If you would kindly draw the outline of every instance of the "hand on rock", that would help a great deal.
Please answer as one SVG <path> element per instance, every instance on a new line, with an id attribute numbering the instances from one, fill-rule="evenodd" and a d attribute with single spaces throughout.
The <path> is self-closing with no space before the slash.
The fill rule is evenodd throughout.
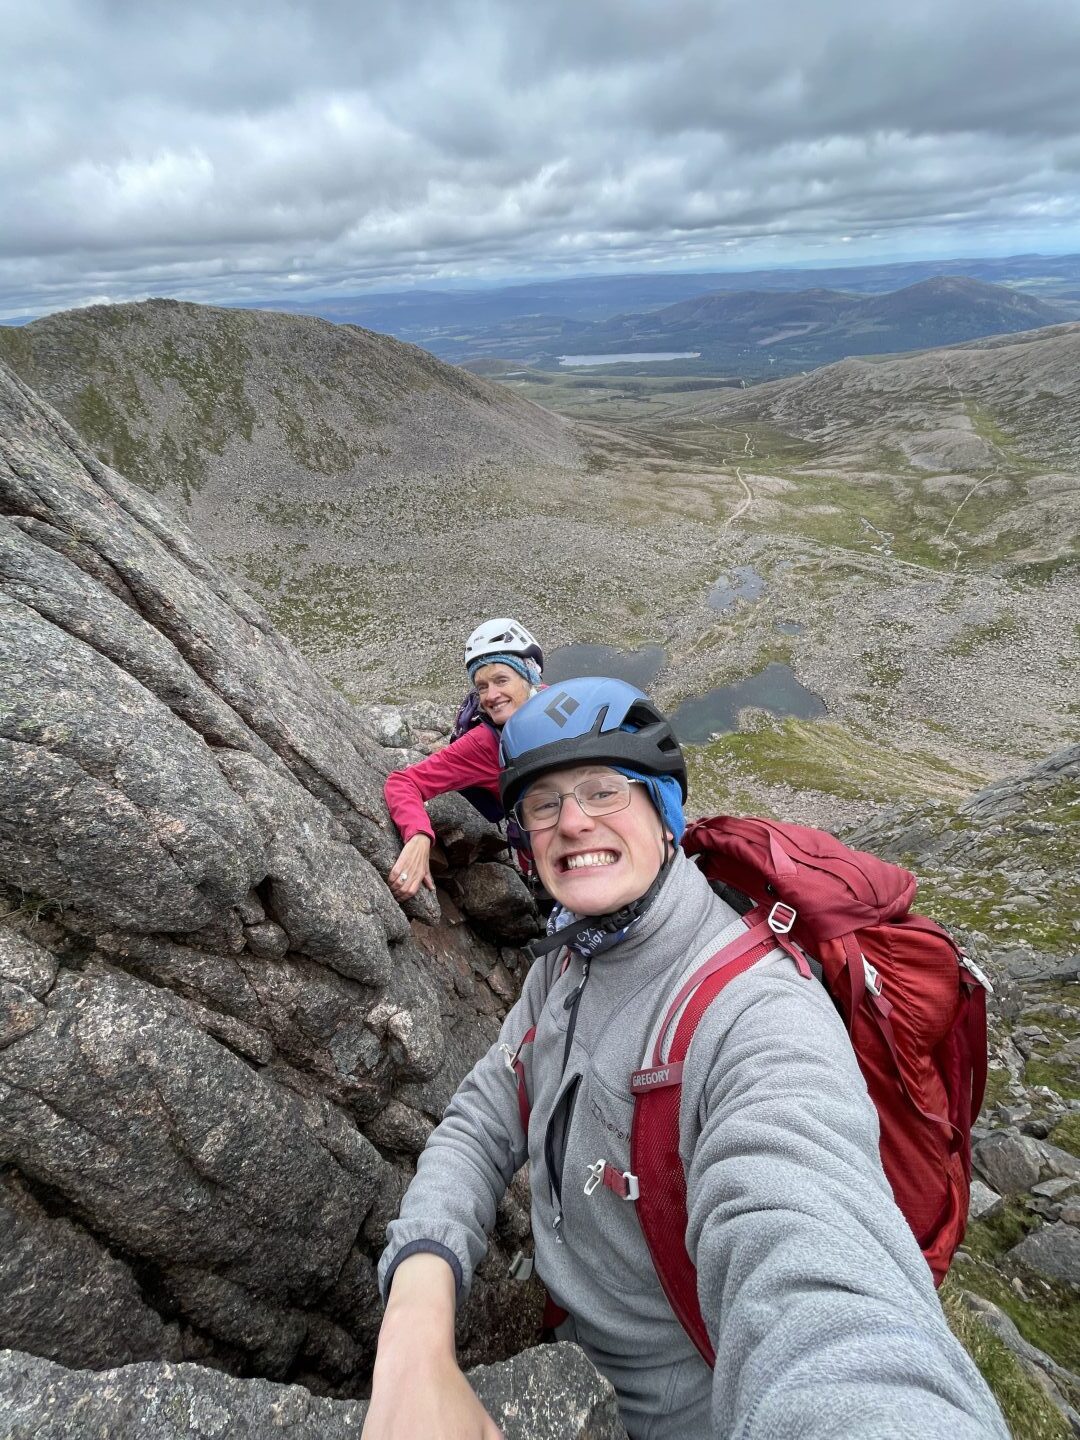
<path id="1" fill-rule="evenodd" d="M 442 1355 L 422 1364 L 396 1384 L 380 1384 L 377 1373 L 361 1440 L 464 1440 L 503 1440 L 503 1433 L 489 1416 L 454 1360 Z"/>
<path id="2" fill-rule="evenodd" d="M 407 842 L 388 876 L 388 885 L 397 902 L 403 903 L 414 896 L 422 884 L 431 890 L 435 890 L 435 883 L 430 873 L 429 862 L 432 841 L 428 835 L 420 833 L 415 835 Z"/>
<path id="3" fill-rule="evenodd" d="M 450 1266 L 440 1256 L 420 1252 L 403 1260 L 396 1270 L 380 1333 L 373 1375 L 372 1394 L 361 1440 L 471 1440 L 505 1440 L 457 1365 L 454 1349 L 455 1282 Z"/>

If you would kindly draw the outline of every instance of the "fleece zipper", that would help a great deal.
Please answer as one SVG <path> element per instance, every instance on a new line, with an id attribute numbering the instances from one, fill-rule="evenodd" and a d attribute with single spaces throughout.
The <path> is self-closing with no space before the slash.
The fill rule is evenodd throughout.
<path id="1" fill-rule="evenodd" d="M 544 1150 L 554 1213 L 553 1228 L 560 1243 L 563 1219 L 562 1204 L 562 1181 L 565 1156 L 578 1091 L 582 1077 L 579 1073 L 568 1086 L 552 1111 L 545 1133 Z M 579 1005 L 590 973 L 591 956 L 584 960 L 582 976 L 578 984 L 564 1003 L 564 1007 L 570 1012 L 562 1060 L 561 1078 L 565 1076 L 578 1016 Z"/>

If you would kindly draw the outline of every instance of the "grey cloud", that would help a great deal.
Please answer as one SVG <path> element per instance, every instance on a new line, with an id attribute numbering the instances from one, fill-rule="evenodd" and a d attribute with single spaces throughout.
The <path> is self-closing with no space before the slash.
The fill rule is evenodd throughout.
<path id="1" fill-rule="evenodd" d="M 747 143 L 775 144 L 791 138 L 897 129 L 910 133 L 953 133 L 979 129 L 989 135 L 1074 133 L 1080 120 L 1080 89 L 1075 82 L 1080 56 L 1080 9 L 1070 4 L 1015 4 L 989 0 L 985 4 L 913 5 L 765 5 L 758 28 L 716 31 L 679 51 L 660 51 L 656 62 L 641 64 L 630 88 L 644 123 L 659 132 L 716 129 Z"/>
<path id="2" fill-rule="evenodd" d="M 1077 242 L 1080 135 L 1080 9 L 1070 0 L 907 0 L 762 0 L 754 7 L 703 0 L 529 0 L 412 0 L 408 3 L 167 0 L 64 0 L 32 8 L 0 0 L 9 55 L 0 122 L 0 314 L 162 291 L 206 299 L 285 295 L 298 286 L 327 289 L 452 273 L 482 275 L 609 263 L 812 260 L 847 235 L 867 247 L 953 232 L 968 251 L 1011 234 L 1017 249 Z"/>

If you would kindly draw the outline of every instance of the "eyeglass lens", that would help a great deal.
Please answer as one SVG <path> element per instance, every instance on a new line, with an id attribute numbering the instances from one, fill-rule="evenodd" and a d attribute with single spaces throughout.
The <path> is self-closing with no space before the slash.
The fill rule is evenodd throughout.
<path id="1" fill-rule="evenodd" d="M 565 797 L 572 795 L 583 812 L 592 817 L 613 813 L 628 806 L 631 792 L 629 779 L 619 776 L 598 776 L 581 782 L 569 792 L 561 793 L 551 789 L 535 789 L 529 792 L 517 806 L 519 821 L 525 829 L 536 830 L 550 827 L 557 824 Z"/>

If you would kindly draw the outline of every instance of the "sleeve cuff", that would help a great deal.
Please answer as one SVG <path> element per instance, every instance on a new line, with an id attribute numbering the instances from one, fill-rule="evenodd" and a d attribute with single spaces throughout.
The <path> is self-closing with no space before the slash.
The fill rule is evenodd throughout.
<path id="1" fill-rule="evenodd" d="M 455 1282 L 455 1299 L 460 1295 L 463 1284 L 462 1266 L 458 1258 L 452 1250 L 436 1241 L 421 1239 L 406 1243 L 397 1253 L 384 1274 L 381 1286 L 384 1306 L 388 1300 L 394 1275 L 398 1266 L 406 1259 L 415 1254 L 426 1253 L 434 1254 L 446 1261 L 453 1273 Z"/>

